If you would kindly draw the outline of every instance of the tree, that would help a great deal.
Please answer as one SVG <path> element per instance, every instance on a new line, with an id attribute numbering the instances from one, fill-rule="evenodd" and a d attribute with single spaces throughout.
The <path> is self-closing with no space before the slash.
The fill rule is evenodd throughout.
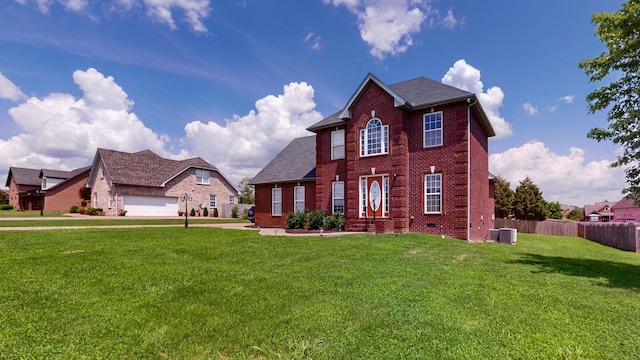
<path id="1" fill-rule="evenodd" d="M 563 210 L 560 203 L 556 201 L 557 202 L 553 202 L 547 203 L 548 207 L 547 205 L 548 218 L 554 219 L 558 219 L 559 220 L 563 218 Z"/>
<path id="2" fill-rule="evenodd" d="M 592 17 L 592 22 L 596 25 L 595 33 L 605 45 L 608 50 L 593 59 L 584 60 L 579 63 L 579 67 L 590 77 L 590 82 L 598 82 L 603 80 L 612 73 L 614 81 L 595 90 L 586 96 L 590 113 L 608 109 L 608 119 L 609 125 L 607 129 L 594 128 L 589 131 L 588 137 L 598 141 L 609 140 L 622 147 L 623 151 L 611 165 L 613 167 L 627 166 L 625 172 L 628 186 L 623 193 L 632 197 L 636 203 L 640 202 L 640 130 L 640 61 L 640 0 L 628 0 L 619 10 L 613 13 L 595 13 Z"/>
<path id="3" fill-rule="evenodd" d="M 572 210 L 571 210 L 568 215 L 568 219 L 574 221 L 582 221 L 584 218 L 584 212 L 582 208 L 576 208 Z"/>
<path id="4" fill-rule="evenodd" d="M 521 181 L 515 191 L 515 199 L 514 214 L 517 219 L 528 220 L 534 220 L 541 221 L 546 219 L 548 214 L 546 201 L 542 198 L 542 193 L 529 177 L 527 177 Z"/>
<path id="5" fill-rule="evenodd" d="M 240 199 L 242 204 L 254 204 L 255 198 L 254 192 L 254 188 L 250 184 L 252 177 L 246 177 L 241 180 L 239 184 L 240 192 Z"/>
<path id="6" fill-rule="evenodd" d="M 500 176 L 496 176 L 494 180 L 495 211 L 496 218 L 508 218 L 513 211 L 513 207 L 514 203 L 515 193 L 510 187 L 510 183 L 505 179 Z"/>
<path id="7" fill-rule="evenodd" d="M 7 193 L 6 193 L 2 190 L 0 190 L 0 204 L 7 204 L 9 203 L 9 199 L 8 198 Z"/>

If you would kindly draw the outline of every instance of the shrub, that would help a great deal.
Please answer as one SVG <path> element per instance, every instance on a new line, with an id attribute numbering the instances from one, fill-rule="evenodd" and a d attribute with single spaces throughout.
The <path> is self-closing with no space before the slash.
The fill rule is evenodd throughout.
<path id="1" fill-rule="evenodd" d="M 341 213 L 336 212 L 328 216 L 324 219 L 324 228 L 328 230 L 332 230 L 339 231 L 343 230 L 346 221 L 345 216 Z"/>
<path id="2" fill-rule="evenodd" d="M 219 215 L 218 210 L 217 208 L 213 208 L 213 217 L 216 217 L 216 219 Z"/>
<path id="3" fill-rule="evenodd" d="M 178 210 L 178 216 L 181 217 L 185 215 L 185 212 L 181 210 Z"/>
<path id="4" fill-rule="evenodd" d="M 86 207 L 82 206 L 78 209 L 78 213 L 80 214 L 84 214 L 82 215 L 86 214 Z"/>
<path id="5" fill-rule="evenodd" d="M 206 206 L 203 210 L 203 217 L 208 217 L 209 213 L 208 209 Z"/>
<path id="6" fill-rule="evenodd" d="M 232 218 L 238 218 L 239 209 L 238 206 L 234 206 L 231 210 L 231 214 Z"/>
<path id="7" fill-rule="evenodd" d="M 248 218 L 248 214 L 249 210 L 246 208 L 243 209 L 242 219 L 247 220 Z"/>
<path id="8" fill-rule="evenodd" d="M 190 216 L 194 217 L 196 214 L 195 210 L 196 209 L 192 208 L 189 214 Z"/>
<path id="9" fill-rule="evenodd" d="M 289 213 L 287 216 L 286 220 L 287 226 L 291 229 L 303 229 L 307 220 L 307 213 L 305 212 L 298 212 L 294 213 Z"/>
<path id="10" fill-rule="evenodd" d="M 4 204 L 0 205 L 0 210 L 13 210 L 13 205 L 9 204 Z"/>
<path id="11" fill-rule="evenodd" d="M 315 210 L 317 211 L 310 212 L 308 218 L 308 229 L 311 230 L 318 230 L 324 227 L 324 220 L 325 214 L 323 210 Z"/>
<path id="12" fill-rule="evenodd" d="M 70 207 L 70 211 L 68 212 L 73 213 L 78 213 L 79 209 L 80 208 L 76 205 L 74 205 Z"/>
<path id="13" fill-rule="evenodd" d="M 120 216 L 125 216 L 127 212 L 127 210 L 123 209 L 119 209 L 118 214 Z"/>

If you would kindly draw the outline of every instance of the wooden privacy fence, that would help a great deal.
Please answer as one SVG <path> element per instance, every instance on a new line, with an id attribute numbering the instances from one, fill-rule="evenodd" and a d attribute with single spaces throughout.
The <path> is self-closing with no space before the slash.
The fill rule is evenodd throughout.
<path id="1" fill-rule="evenodd" d="M 542 234 L 547 235 L 578 237 L 578 223 L 553 220 L 537 221 L 503 219 L 496 218 L 493 225 L 497 228 L 515 228 L 520 233 Z"/>
<path id="2" fill-rule="evenodd" d="M 536 221 L 501 219 L 495 219 L 494 224 L 495 228 L 515 228 L 519 233 L 525 233 L 560 236 L 581 237 L 597 242 L 604 245 L 628 251 L 640 252 L 640 231 L 635 223 L 610 223 L 570 222 L 554 220 Z"/>

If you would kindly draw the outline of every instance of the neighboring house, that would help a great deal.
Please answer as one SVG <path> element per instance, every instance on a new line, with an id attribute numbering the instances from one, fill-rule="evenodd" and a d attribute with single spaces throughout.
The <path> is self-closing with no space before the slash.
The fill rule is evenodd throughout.
<path id="1" fill-rule="evenodd" d="M 613 221 L 630 222 L 640 222 L 640 207 L 636 206 L 633 200 L 625 197 L 611 207 L 613 214 Z"/>
<path id="2" fill-rule="evenodd" d="M 560 206 L 562 210 L 562 215 L 565 219 L 569 217 L 570 212 L 577 208 L 574 206 L 565 204 L 561 204 Z"/>
<path id="3" fill-rule="evenodd" d="M 610 222 L 613 218 L 612 206 L 616 204 L 615 202 L 604 201 L 602 202 L 597 202 L 593 205 L 584 205 L 584 221 L 593 222 Z"/>
<path id="4" fill-rule="evenodd" d="M 485 240 L 493 226 L 494 210 L 493 189 L 488 170 L 488 137 L 496 135 L 476 96 L 472 93 L 422 77 L 388 86 L 369 73 L 346 104 L 344 108 L 308 128 L 317 135 L 295 139 L 260 172 L 252 180 L 256 193 L 255 225 L 266 227 L 286 226 L 286 214 L 304 209 L 320 209 L 327 213 L 340 212 L 346 216 L 345 229 L 355 231 L 398 232 L 421 232 L 477 241 Z"/>
<path id="5" fill-rule="evenodd" d="M 178 216 L 178 211 L 185 211 L 219 208 L 226 204 L 236 204 L 239 191 L 216 167 L 199 157 L 183 160 L 166 159 L 148 150 L 130 153 L 98 148 L 93 163 L 86 186 L 91 188 L 93 207 L 102 209 L 108 215 L 117 215 L 120 209 L 127 210 L 127 215 L 148 216 Z"/>
<path id="6" fill-rule="evenodd" d="M 18 210 L 68 211 L 72 205 L 80 205 L 81 200 L 79 196 L 79 190 L 85 185 L 89 173 L 90 167 L 84 167 L 70 171 L 66 171 L 45 169 L 35 169 L 11 167 L 8 174 L 6 186 L 9 186 L 9 202 Z"/>

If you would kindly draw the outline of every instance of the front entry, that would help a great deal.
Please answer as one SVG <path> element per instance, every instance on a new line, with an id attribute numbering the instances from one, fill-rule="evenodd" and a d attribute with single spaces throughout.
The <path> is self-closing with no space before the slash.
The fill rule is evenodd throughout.
<path id="1" fill-rule="evenodd" d="M 372 176 L 361 177 L 360 181 L 361 185 L 360 196 L 360 205 L 361 203 L 360 217 L 372 218 L 374 217 L 379 218 L 388 217 L 389 207 L 389 183 L 387 175 L 374 175 Z"/>

